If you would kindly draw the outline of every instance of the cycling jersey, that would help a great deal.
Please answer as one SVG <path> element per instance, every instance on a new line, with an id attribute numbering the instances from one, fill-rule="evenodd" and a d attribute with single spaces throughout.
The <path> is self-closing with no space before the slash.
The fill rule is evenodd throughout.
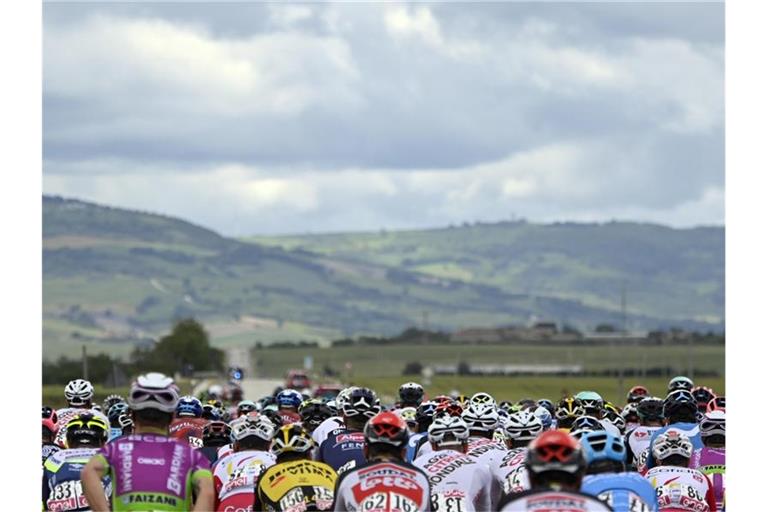
<path id="1" fill-rule="evenodd" d="M 694 450 L 689 465 L 690 468 L 698 470 L 708 478 L 713 487 L 717 507 L 719 511 L 723 511 L 723 506 L 725 487 L 725 448 L 715 448 L 705 447 L 699 450 Z"/>
<path id="2" fill-rule="evenodd" d="M 332 468 L 326 464 L 309 460 L 297 460 L 273 465 L 266 469 L 258 479 L 256 490 L 256 497 L 253 510 L 264 510 L 274 512 L 280 512 L 311 510 L 330 510 L 334 496 L 334 486 L 337 480 L 336 474 Z"/>
<path id="3" fill-rule="evenodd" d="M 58 430 L 54 442 L 61 447 L 66 447 L 66 424 L 77 415 L 81 413 L 89 413 L 102 419 L 108 426 L 110 422 L 106 415 L 105 415 L 99 411 L 93 409 L 74 407 L 68 407 L 56 411 L 57 413 L 57 428 Z"/>
<path id="4" fill-rule="evenodd" d="M 208 419 L 189 417 L 182 417 L 173 420 L 169 427 L 169 436 L 173 438 L 180 439 L 188 442 L 190 446 L 197 447 L 202 447 L 202 434 L 204 426 L 209 423 Z"/>
<path id="5" fill-rule="evenodd" d="M 198 477 L 211 478 L 210 464 L 198 450 L 178 440 L 159 434 L 131 434 L 117 439 L 101 448 L 94 457 L 100 458 L 112 480 L 114 488 L 112 496 L 112 511 L 141 510 L 155 510 L 176 511 L 189 510 L 192 505 L 192 494 L 193 480 Z"/>
<path id="6" fill-rule="evenodd" d="M 503 458 L 491 467 L 491 471 L 494 478 L 501 483 L 501 487 L 504 494 L 519 493 L 530 489 L 530 485 L 527 471 L 524 465 L 527 453 L 527 448 L 520 447 L 512 449 L 506 453 Z"/>
<path id="7" fill-rule="evenodd" d="M 278 410 L 278 413 L 282 420 L 282 425 L 289 425 L 295 423 L 301 423 L 301 418 L 299 414 L 295 412 L 291 411 L 282 410 Z"/>
<path id="8" fill-rule="evenodd" d="M 342 475 L 337 482 L 334 494 L 334 511 L 356 511 L 363 510 L 367 512 L 401 511 L 406 512 L 429 511 L 431 505 L 430 482 L 422 470 L 399 461 L 375 462 L 366 463 Z"/>
<path id="9" fill-rule="evenodd" d="M 268 452 L 255 450 L 247 450 L 236 452 L 219 459 L 212 469 L 216 498 L 215 511 L 229 511 L 248 508 L 252 505 L 254 488 L 259 475 L 268 467 L 275 464 L 275 456 Z"/>
<path id="10" fill-rule="evenodd" d="M 671 466 L 657 466 L 649 470 L 645 477 L 653 485 L 656 490 L 659 512 L 678 512 L 682 511 L 705 512 L 715 512 L 716 506 L 713 487 L 709 480 L 700 472 L 694 469 Z"/>
<path id="11" fill-rule="evenodd" d="M 599 419 L 600 424 L 603 426 L 606 431 L 618 437 L 622 437 L 621 431 L 612 423 L 607 418 Z"/>
<path id="12" fill-rule="evenodd" d="M 649 447 L 651 438 L 656 431 L 663 427 L 658 426 L 638 426 L 637 428 L 627 433 L 625 437 L 625 443 L 627 455 L 626 462 L 629 465 L 637 466 L 643 451 Z"/>
<path id="13" fill-rule="evenodd" d="M 675 423 L 656 430 L 651 437 L 649 444 L 651 448 L 657 437 L 669 430 L 675 430 L 687 436 L 692 444 L 694 450 L 699 449 L 704 447 L 699 432 L 699 425 L 696 423 Z M 648 455 L 645 465 L 649 469 L 654 467 L 656 463 L 655 459 L 651 450 Z"/>
<path id="14" fill-rule="evenodd" d="M 50 443 L 52 444 L 42 444 L 42 463 L 44 464 L 48 457 L 49 457 L 62 449 L 60 446 Z"/>
<path id="15" fill-rule="evenodd" d="M 481 437 L 475 438 L 470 437 L 466 454 L 474 458 L 492 470 L 507 453 L 506 447 L 491 439 Z M 491 499 L 491 505 L 493 509 L 497 508 L 499 498 L 502 494 L 502 485 L 501 481 L 494 477 L 491 482 L 491 487 L 490 491 Z"/>
<path id="16" fill-rule="evenodd" d="M 432 510 L 441 512 L 446 511 L 456 512 L 461 511 L 471 512 L 476 510 L 485 511 L 491 509 L 490 490 L 492 477 L 488 468 L 462 453 L 454 450 L 441 450 L 418 457 L 412 464 L 423 470 L 428 477 L 431 487 L 431 494 Z"/>
<path id="17" fill-rule="evenodd" d="M 506 512 L 611 512 L 611 508 L 594 496 L 578 492 L 546 490 L 538 490 L 534 491 L 526 491 L 519 494 L 508 495 L 500 502 L 500 510 Z"/>
<path id="18" fill-rule="evenodd" d="M 610 473 L 586 476 L 582 482 L 581 491 L 594 496 L 604 502 L 616 512 L 657 512 L 656 491 L 652 485 L 644 478 L 636 473 L 623 472 L 621 473 Z"/>
<path id="19" fill-rule="evenodd" d="M 329 465 L 336 471 L 344 465 L 354 461 L 354 465 L 359 466 L 365 462 L 365 458 L 363 454 L 364 438 L 363 432 L 357 431 L 351 431 L 345 428 L 338 428 L 330 432 L 325 441 L 321 444 L 318 454 L 318 460 Z"/>
<path id="20" fill-rule="evenodd" d="M 59 511 L 82 511 L 89 510 L 89 506 L 82 488 L 80 480 L 80 473 L 82 469 L 92 456 L 97 452 L 97 448 L 74 448 L 61 450 L 53 454 L 45 461 L 43 478 L 42 497 L 44 510 Z M 108 500 L 111 493 L 110 479 L 106 477 L 102 481 L 105 487 L 105 493 Z"/>
<path id="21" fill-rule="evenodd" d="M 417 433 L 410 435 L 407 444 L 405 462 L 411 462 L 417 458 L 417 454 L 421 446 L 425 443 L 429 443 L 428 434 L 427 432 Z"/>
<path id="22" fill-rule="evenodd" d="M 345 424 L 342 418 L 338 416 L 334 416 L 326 419 L 312 432 L 312 438 L 319 447 L 327 437 L 330 432 L 339 428 L 343 428 Z"/>
<path id="23" fill-rule="evenodd" d="M 235 453 L 232 444 L 228 444 L 222 446 L 218 448 L 217 452 L 217 457 L 216 461 L 220 460 L 227 456 L 232 454 Z"/>

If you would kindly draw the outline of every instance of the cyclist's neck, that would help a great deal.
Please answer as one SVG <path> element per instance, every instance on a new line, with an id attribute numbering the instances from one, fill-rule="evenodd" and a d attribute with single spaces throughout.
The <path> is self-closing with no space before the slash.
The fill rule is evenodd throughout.
<path id="1" fill-rule="evenodd" d="M 143 425 L 136 423 L 133 434 L 157 434 L 167 436 L 168 432 L 167 428 L 148 426 Z"/>

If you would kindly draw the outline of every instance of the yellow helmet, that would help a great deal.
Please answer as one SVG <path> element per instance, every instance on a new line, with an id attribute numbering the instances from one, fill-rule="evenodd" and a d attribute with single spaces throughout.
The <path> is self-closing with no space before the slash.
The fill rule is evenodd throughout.
<path id="1" fill-rule="evenodd" d="M 296 423 L 282 426 L 278 429 L 273 438 L 271 447 L 271 451 L 274 455 L 278 456 L 285 453 L 307 453 L 315 446 L 315 442 L 305 429 Z"/>

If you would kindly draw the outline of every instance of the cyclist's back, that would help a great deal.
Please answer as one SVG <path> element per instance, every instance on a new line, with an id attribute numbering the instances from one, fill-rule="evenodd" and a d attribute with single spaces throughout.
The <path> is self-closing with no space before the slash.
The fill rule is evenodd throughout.
<path id="1" fill-rule="evenodd" d="M 413 465 L 423 470 L 428 477 L 431 487 L 432 511 L 438 511 L 461 510 L 469 512 L 477 510 L 481 511 L 490 509 L 490 501 L 491 475 L 488 468 L 470 457 L 457 451 L 445 449 L 423 455 L 414 460 Z"/>
<path id="2" fill-rule="evenodd" d="M 582 483 L 581 491 L 597 497 L 611 507 L 616 512 L 654 512 L 658 510 L 656 503 L 656 492 L 646 479 L 636 473 L 624 472 L 620 473 L 609 473 L 586 476 Z"/>
<path id="3" fill-rule="evenodd" d="M 701 512 L 715 512 L 716 508 L 713 488 L 707 477 L 697 470 L 675 466 L 656 466 L 648 471 L 645 477 L 655 487 L 660 512 L 694 511 Z"/>
<path id="4" fill-rule="evenodd" d="M 369 512 L 397 510 L 422 511 L 430 510 L 430 486 L 428 478 L 420 469 L 400 461 L 374 461 L 365 463 L 346 473 L 340 477 L 336 486 L 334 511 L 353 511 L 364 510 Z"/>

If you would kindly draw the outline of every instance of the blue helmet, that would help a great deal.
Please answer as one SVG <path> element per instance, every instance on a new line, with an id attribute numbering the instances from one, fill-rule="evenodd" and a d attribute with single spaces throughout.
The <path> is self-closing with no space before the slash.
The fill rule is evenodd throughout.
<path id="1" fill-rule="evenodd" d="M 125 402 L 118 402 L 110 407 L 107 412 L 107 416 L 110 422 L 111 426 L 117 426 L 120 416 L 127 413 L 130 409 L 128 404 Z"/>
<path id="2" fill-rule="evenodd" d="M 606 460 L 613 461 L 624 464 L 626 457 L 626 448 L 621 438 L 609 432 L 602 430 L 584 433 L 580 440 L 588 466 L 594 462 Z"/>
<path id="3" fill-rule="evenodd" d="M 199 399 L 192 396 L 184 396 L 179 399 L 175 413 L 177 417 L 193 417 L 198 418 L 202 416 L 203 410 L 203 406 Z"/>
<path id="4" fill-rule="evenodd" d="M 552 416 L 550 412 L 545 406 L 540 405 L 535 409 L 533 411 L 533 415 L 537 417 L 541 422 L 544 430 L 548 430 L 552 423 Z"/>
<path id="5" fill-rule="evenodd" d="M 279 392 L 275 399 L 278 407 L 292 407 L 297 409 L 303 401 L 303 396 L 298 391 L 291 389 L 286 389 Z"/>

